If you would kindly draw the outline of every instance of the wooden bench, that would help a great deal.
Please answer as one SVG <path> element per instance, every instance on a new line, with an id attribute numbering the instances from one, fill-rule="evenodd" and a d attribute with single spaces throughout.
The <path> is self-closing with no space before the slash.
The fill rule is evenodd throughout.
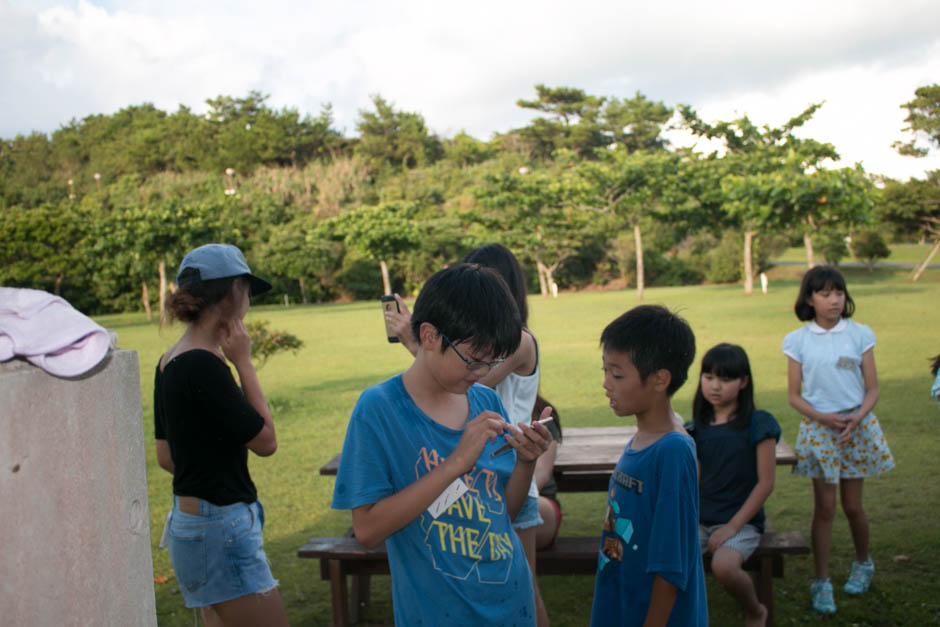
<path id="1" fill-rule="evenodd" d="M 384 546 L 370 549 L 363 546 L 352 537 L 351 528 L 344 537 L 313 537 L 297 551 L 298 557 L 320 559 L 321 579 L 330 581 L 334 625 L 340 627 L 359 621 L 360 612 L 368 606 L 370 575 L 389 574 L 387 556 Z M 744 564 L 745 569 L 756 573 L 758 597 L 768 610 L 768 625 L 772 625 L 773 595 L 773 577 L 783 577 L 783 562 L 786 555 L 804 554 L 809 552 L 809 547 L 799 532 L 768 532 L 763 535 L 758 549 Z M 536 569 L 539 575 L 595 575 L 599 537 L 559 537 L 553 547 L 537 551 Z M 350 596 L 346 579 L 347 574 L 352 577 L 352 591 Z M 709 561 L 706 555 L 706 570 Z"/>

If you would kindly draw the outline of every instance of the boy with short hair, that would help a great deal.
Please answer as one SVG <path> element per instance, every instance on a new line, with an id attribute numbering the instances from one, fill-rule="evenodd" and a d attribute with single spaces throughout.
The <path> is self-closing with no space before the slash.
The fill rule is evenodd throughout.
<path id="1" fill-rule="evenodd" d="M 522 507 L 538 456 L 548 447 L 552 437 L 542 424 L 522 425 L 520 431 L 510 425 L 496 392 L 476 383 L 520 344 L 522 325 L 515 304 L 503 280 L 494 271 L 471 264 L 457 264 L 433 275 L 424 285 L 416 301 L 411 323 L 419 347 L 414 361 L 407 371 L 363 392 L 350 418 L 331 505 L 338 509 L 351 509 L 356 539 L 368 547 L 385 541 L 392 578 L 395 625 L 535 625 L 534 596 L 530 572 L 518 537 L 509 523 Z M 506 441 L 515 450 L 493 456 L 494 451 Z"/>
<path id="2" fill-rule="evenodd" d="M 611 477 L 608 493 L 608 509 L 602 535 L 591 620 L 591 626 L 651 625 L 706 626 L 708 622 L 703 568 L 698 539 L 698 488 L 696 454 L 693 441 L 673 419 L 670 397 L 685 381 L 695 353 L 695 338 L 686 321 L 660 306 L 637 306 L 610 323 L 602 333 L 604 389 L 616 416 L 636 415 L 638 431 L 628 444 Z"/>

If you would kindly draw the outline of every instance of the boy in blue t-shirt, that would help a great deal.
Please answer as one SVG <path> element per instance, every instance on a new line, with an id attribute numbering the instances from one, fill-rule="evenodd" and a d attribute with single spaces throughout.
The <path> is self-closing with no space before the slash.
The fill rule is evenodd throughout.
<path id="1" fill-rule="evenodd" d="M 611 322 L 602 333 L 604 389 L 616 416 L 636 415 L 638 431 L 628 444 L 611 477 L 608 492 L 608 509 L 602 533 L 591 620 L 591 626 L 661 625 L 704 626 L 708 624 L 704 576 L 698 536 L 698 480 L 694 442 L 673 419 L 670 398 L 685 381 L 695 353 L 695 338 L 687 322 L 660 306 L 638 306 Z"/>
<path id="2" fill-rule="evenodd" d="M 519 345 L 522 329 L 518 310 L 503 280 L 494 271 L 471 264 L 460 264 L 436 273 L 426 282 L 417 298 L 410 325 L 419 345 L 414 363 L 403 373 L 364 391 L 353 410 L 343 448 L 331 506 L 338 509 L 351 509 L 355 536 L 363 545 L 375 546 L 385 541 L 391 574 L 395 625 L 535 625 L 534 591 L 523 548 L 510 523 L 524 503 L 537 458 L 551 443 L 551 435 L 541 423 L 512 428 L 496 392 L 476 383 Z M 509 443 L 514 451 L 492 455 L 504 443 Z"/>

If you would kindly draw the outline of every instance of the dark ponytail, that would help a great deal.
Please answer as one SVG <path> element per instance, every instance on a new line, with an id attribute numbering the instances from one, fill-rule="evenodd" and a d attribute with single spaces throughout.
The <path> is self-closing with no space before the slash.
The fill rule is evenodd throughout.
<path id="1" fill-rule="evenodd" d="M 165 307 L 167 313 L 171 319 L 176 319 L 187 323 L 196 322 L 205 310 L 226 298 L 236 280 L 247 282 L 241 277 L 236 276 L 204 281 L 197 280 L 186 282 L 170 295 L 166 302 Z M 198 276 L 198 270 L 187 268 L 181 273 L 180 280 L 194 274 Z"/>

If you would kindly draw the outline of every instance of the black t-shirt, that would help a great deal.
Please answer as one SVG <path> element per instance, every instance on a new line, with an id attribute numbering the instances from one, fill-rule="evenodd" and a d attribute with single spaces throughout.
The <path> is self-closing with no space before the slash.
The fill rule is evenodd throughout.
<path id="1" fill-rule="evenodd" d="M 155 437 L 168 442 L 174 465 L 173 491 L 175 495 L 199 497 L 216 505 L 227 505 L 239 502 L 253 503 L 257 498 L 257 492 L 248 471 L 246 443 L 255 437 L 264 426 L 264 420 L 245 398 L 226 363 L 216 355 L 208 351 L 197 349 L 181 353 L 168 362 L 161 373 L 158 362 L 155 375 L 154 401 Z"/>
<path id="2" fill-rule="evenodd" d="M 748 429 L 738 429 L 730 423 L 702 427 L 691 422 L 685 426 L 696 443 L 697 456 L 701 466 L 700 489 L 700 521 L 706 525 L 726 524 L 733 517 L 745 502 L 758 481 L 756 450 L 757 444 L 766 439 L 779 440 L 781 430 L 775 418 L 766 411 L 757 410 L 751 415 Z M 749 522 L 763 533 L 765 515 L 763 506 Z"/>

